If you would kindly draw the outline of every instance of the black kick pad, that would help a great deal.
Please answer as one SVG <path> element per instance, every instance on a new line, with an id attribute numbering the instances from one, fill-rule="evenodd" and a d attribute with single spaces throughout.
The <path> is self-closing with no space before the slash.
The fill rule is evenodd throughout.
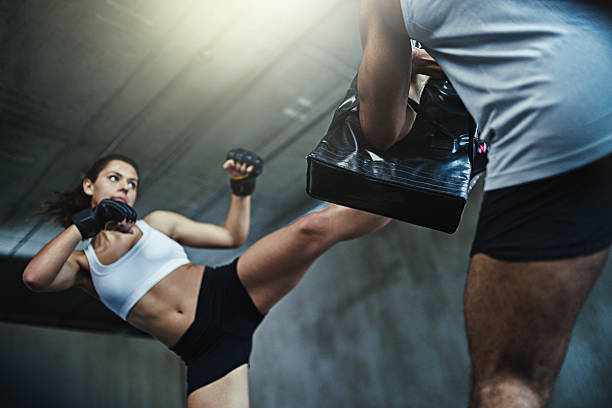
<path id="1" fill-rule="evenodd" d="M 382 215 L 452 234 L 458 227 L 468 195 L 472 165 L 470 158 L 473 153 L 475 128 L 474 122 L 448 81 L 440 80 L 430 81 L 424 89 L 417 118 L 411 132 L 402 140 L 383 152 L 374 151 L 364 139 L 358 116 L 357 77 L 355 77 L 345 97 L 337 109 L 327 133 L 318 145 L 307 157 L 307 193 L 314 198 Z"/>

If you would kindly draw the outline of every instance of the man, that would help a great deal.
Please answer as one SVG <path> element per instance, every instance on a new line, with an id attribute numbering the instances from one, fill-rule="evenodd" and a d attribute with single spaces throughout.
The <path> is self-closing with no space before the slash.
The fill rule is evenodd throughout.
<path id="1" fill-rule="evenodd" d="M 416 113 L 408 103 L 411 74 L 434 70 L 435 64 L 423 67 L 428 55 L 421 55 L 418 68 L 413 66 L 411 38 L 419 41 L 437 61 L 461 97 L 491 147 L 484 194 L 465 290 L 464 308 L 473 380 L 471 407 L 543 407 L 547 403 L 563 361 L 577 315 L 603 268 L 612 240 L 612 188 L 608 179 L 612 173 L 612 84 L 608 76 L 612 69 L 612 25 L 609 15 L 576 2 L 557 0 L 522 1 L 436 0 L 363 0 L 360 21 L 364 52 L 359 71 L 360 121 L 367 140 L 382 151 L 404 136 Z"/>

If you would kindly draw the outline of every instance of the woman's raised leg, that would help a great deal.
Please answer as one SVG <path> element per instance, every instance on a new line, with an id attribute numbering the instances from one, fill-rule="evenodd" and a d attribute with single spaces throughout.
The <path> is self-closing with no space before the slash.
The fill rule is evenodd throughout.
<path id="1" fill-rule="evenodd" d="M 261 313 L 265 313 L 285 295 L 294 288 L 314 261 L 322 254 L 336 243 L 364 236 L 384 226 L 389 222 L 388 218 L 336 205 L 331 205 L 323 210 L 307 214 L 288 226 L 271 233 L 255 243 L 238 260 L 238 275 L 254 303 Z"/>

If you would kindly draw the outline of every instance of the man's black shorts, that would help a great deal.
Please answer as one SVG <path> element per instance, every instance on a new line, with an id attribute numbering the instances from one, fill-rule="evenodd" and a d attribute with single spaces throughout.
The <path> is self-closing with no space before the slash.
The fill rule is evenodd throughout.
<path id="1" fill-rule="evenodd" d="M 612 241 L 612 155 L 608 155 L 603 158 L 582 167 L 551 177 L 510 187 L 485 192 L 471 255 L 483 253 L 499 260 L 512 261 L 532 261 L 571 258 L 598 252 L 609 246 Z"/>

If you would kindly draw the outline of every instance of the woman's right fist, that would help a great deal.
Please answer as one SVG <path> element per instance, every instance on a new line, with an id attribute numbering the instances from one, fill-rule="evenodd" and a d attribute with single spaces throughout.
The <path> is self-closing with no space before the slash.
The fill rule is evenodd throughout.
<path id="1" fill-rule="evenodd" d="M 84 239 L 91 238 L 104 229 L 109 229 L 118 230 L 124 232 L 129 232 L 137 219 L 137 213 L 132 207 L 123 202 L 110 199 L 105 199 L 93 208 L 87 208 L 73 215 L 72 220 Z"/>

